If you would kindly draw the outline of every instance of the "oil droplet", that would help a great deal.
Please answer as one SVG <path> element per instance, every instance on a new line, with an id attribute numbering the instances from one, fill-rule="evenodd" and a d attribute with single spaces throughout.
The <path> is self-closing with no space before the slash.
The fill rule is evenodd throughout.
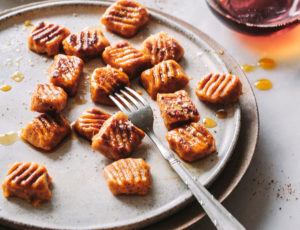
<path id="1" fill-rule="evenodd" d="M 276 63 L 273 59 L 269 58 L 263 58 L 258 61 L 258 65 L 262 68 L 266 70 L 271 70 L 275 68 L 276 67 Z"/>
<path id="2" fill-rule="evenodd" d="M 19 82 L 21 82 L 24 78 L 23 74 L 22 74 L 18 71 L 11 76 L 11 77 L 14 81 Z"/>
<path id="3" fill-rule="evenodd" d="M 217 126 L 217 124 L 213 119 L 206 117 L 208 118 L 204 118 L 203 121 L 204 126 L 208 128 L 212 128 Z"/>
<path id="4" fill-rule="evenodd" d="M 9 85 L 2 85 L 1 87 L 0 85 L 0 90 L 4 91 L 5 92 L 9 91 L 10 89 L 11 91 L 11 86 Z"/>
<path id="5" fill-rule="evenodd" d="M 27 28 L 28 26 L 32 26 L 32 24 L 30 20 L 26 20 L 24 23 L 24 24 Z"/>
<path id="6" fill-rule="evenodd" d="M 223 109 L 219 109 L 216 113 L 216 117 L 221 118 L 219 119 L 223 119 L 227 117 L 227 111 Z"/>
<path id="7" fill-rule="evenodd" d="M 257 89 L 262 90 L 268 90 L 272 88 L 273 86 L 272 82 L 270 80 L 266 79 L 260 79 L 256 81 L 255 84 L 254 84 Z"/>
<path id="8" fill-rule="evenodd" d="M 224 53 L 223 49 L 222 51 L 221 49 L 219 52 L 220 55 L 223 55 Z"/>
<path id="9" fill-rule="evenodd" d="M 246 64 L 242 65 L 242 68 L 244 72 L 249 72 L 253 71 L 256 67 L 252 65 L 251 65 Z"/>
<path id="10" fill-rule="evenodd" d="M 16 142 L 19 138 L 19 136 L 17 132 L 9 132 L 9 133 L 1 135 L 0 136 L 0 143 L 1 145 L 5 145 L 7 146 L 12 144 Z"/>
<path id="11" fill-rule="evenodd" d="M 136 90 L 137 93 L 141 95 L 143 95 L 143 92 L 139 90 Z"/>
<path id="12" fill-rule="evenodd" d="M 77 96 L 76 98 L 75 96 L 75 104 L 80 105 L 84 104 L 88 101 L 86 99 L 81 96 Z"/>

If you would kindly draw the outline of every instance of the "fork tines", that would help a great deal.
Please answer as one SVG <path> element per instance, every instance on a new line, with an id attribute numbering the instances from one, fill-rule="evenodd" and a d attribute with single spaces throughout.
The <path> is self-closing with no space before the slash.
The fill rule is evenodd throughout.
<path id="1" fill-rule="evenodd" d="M 143 107 L 148 106 L 148 104 L 144 98 L 135 91 L 132 89 L 128 87 L 124 87 L 124 88 L 119 91 L 120 92 L 116 92 L 112 95 L 109 95 L 109 97 L 117 106 L 122 111 L 126 113 L 128 113 L 136 111 L 140 108 Z"/>

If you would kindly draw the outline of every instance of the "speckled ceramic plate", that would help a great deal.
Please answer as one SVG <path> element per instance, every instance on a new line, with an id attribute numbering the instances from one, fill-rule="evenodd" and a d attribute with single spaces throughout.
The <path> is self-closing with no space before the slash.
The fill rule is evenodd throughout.
<path id="1" fill-rule="evenodd" d="M 4 179 L 9 164 L 18 161 L 35 162 L 45 165 L 54 182 L 52 202 L 45 203 L 36 208 L 21 200 L 14 198 L 8 200 L 0 195 L 0 218 L 3 222 L 31 228 L 67 229 L 102 229 L 140 227 L 154 222 L 163 216 L 169 215 L 185 205 L 192 199 L 191 193 L 170 168 L 151 141 L 146 137 L 143 142 L 134 152 L 132 157 L 143 157 L 151 167 L 153 182 L 153 190 L 146 196 L 113 196 L 108 188 L 101 169 L 111 162 L 91 149 L 89 142 L 74 135 L 62 143 L 55 151 L 46 154 L 38 151 L 20 140 L 10 146 L 0 146 L 0 182 Z M 7 92 L 0 92 L 1 99 L 0 104 L 1 117 L 0 124 L 0 133 L 6 133 L 20 130 L 29 121 L 37 115 L 29 110 L 30 104 L 30 96 L 37 83 L 43 83 L 48 81 L 47 70 L 53 60 L 49 58 L 29 51 L 27 47 L 27 36 L 32 27 L 25 27 L 24 22 L 29 19 L 33 25 L 41 21 L 53 22 L 65 26 L 73 32 L 77 32 L 90 26 L 96 26 L 102 28 L 100 24 L 100 17 L 110 3 L 98 1 L 61 1 L 52 3 L 48 2 L 26 7 L 6 14 L 0 17 L 0 49 L 2 54 L 0 58 L 1 71 L 0 84 L 9 84 L 13 88 Z M 229 65 L 222 60 L 220 51 L 213 48 L 198 35 L 160 14 L 150 10 L 152 18 L 150 23 L 145 27 L 132 39 L 126 39 L 135 46 L 139 47 L 143 40 L 151 34 L 161 31 L 166 31 L 177 39 L 185 49 L 185 57 L 179 62 L 191 79 L 186 89 L 199 110 L 202 119 L 208 117 L 214 119 L 218 125 L 210 130 L 216 140 L 218 153 L 192 164 L 184 163 L 189 170 L 205 185 L 212 183 L 221 172 L 229 159 L 237 141 L 240 128 L 241 112 L 238 104 L 224 107 L 228 114 L 227 119 L 219 119 L 214 115 L 221 106 L 209 106 L 199 101 L 193 92 L 198 80 L 205 74 L 212 71 L 225 72 L 237 68 L 237 64 L 233 63 Z M 94 68 L 103 66 L 101 59 L 97 58 L 85 64 L 84 75 L 80 83 L 79 92 L 75 98 L 69 99 L 67 107 L 64 111 L 64 115 L 72 122 L 76 120 L 85 109 L 96 107 L 111 113 L 117 112 L 117 108 L 97 105 L 91 102 L 89 88 L 89 76 Z M 159 138 L 167 145 L 165 138 L 166 131 L 156 103 L 150 99 L 136 79 L 132 84 L 135 89 L 143 91 L 143 95 L 150 103 L 154 111 L 155 117 L 154 129 Z M 113 43 L 123 38 L 110 33 L 103 29 L 108 40 Z M 10 78 L 17 70 L 24 75 L 24 81 L 16 82 Z"/>

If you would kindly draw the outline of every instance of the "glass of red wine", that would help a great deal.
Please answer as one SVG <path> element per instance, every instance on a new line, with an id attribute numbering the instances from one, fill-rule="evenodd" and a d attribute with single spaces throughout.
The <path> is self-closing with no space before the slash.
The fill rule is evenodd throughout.
<path id="1" fill-rule="evenodd" d="M 267 34 L 277 31 L 288 26 L 296 23 L 300 21 L 300 0 L 206 0 L 209 7 L 216 16 L 222 20 L 225 24 L 238 31 L 250 34 L 258 35 Z"/>

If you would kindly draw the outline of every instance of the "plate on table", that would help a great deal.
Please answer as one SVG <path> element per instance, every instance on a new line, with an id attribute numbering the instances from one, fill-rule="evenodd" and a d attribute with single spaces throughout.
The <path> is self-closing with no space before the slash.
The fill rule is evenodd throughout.
<path id="1" fill-rule="evenodd" d="M 48 83 L 48 69 L 54 59 L 28 51 L 27 37 L 32 27 L 25 26 L 24 22 L 29 19 L 34 26 L 41 21 L 52 22 L 66 27 L 73 33 L 89 27 L 98 27 L 103 29 L 104 35 L 112 44 L 120 40 L 127 40 L 134 46 L 138 48 L 144 39 L 157 32 L 164 31 L 176 38 L 186 51 L 184 57 L 179 63 L 191 79 L 186 89 L 200 113 L 201 119 L 208 117 L 213 119 L 217 122 L 217 126 L 208 130 L 215 136 L 218 152 L 202 160 L 192 163 L 183 162 L 190 172 L 204 185 L 209 185 L 215 180 L 225 166 L 230 157 L 238 138 L 241 121 L 241 111 L 238 103 L 224 107 L 207 105 L 199 101 L 194 92 L 197 83 L 203 75 L 209 72 L 228 72 L 238 67 L 237 63 L 229 65 L 222 60 L 222 50 L 215 50 L 202 38 L 179 24 L 156 12 L 149 10 L 152 19 L 134 38 L 126 39 L 107 31 L 100 24 L 100 19 L 105 10 L 110 3 L 98 1 L 59 1 L 36 4 L 0 16 L 0 46 L 3 54 L 0 58 L 1 70 L 1 85 L 5 84 L 12 85 L 12 90 L 5 92 L 0 91 L 1 97 L 0 107 L 1 115 L 0 126 L 1 134 L 18 131 L 38 114 L 30 111 L 30 103 L 31 93 L 38 83 Z M 150 165 L 153 182 L 153 189 L 147 196 L 113 196 L 110 192 L 103 174 L 103 167 L 112 162 L 90 148 L 90 142 L 74 135 L 64 140 L 55 151 L 48 153 L 38 151 L 22 141 L 18 141 L 11 145 L 5 146 L 0 146 L 0 181 L 4 180 L 9 165 L 15 161 L 34 162 L 44 165 L 53 179 L 52 200 L 35 207 L 17 198 L 6 199 L 1 194 L 0 199 L 0 221 L 17 226 L 24 226 L 32 228 L 67 229 L 102 229 L 140 227 L 150 224 L 188 204 L 193 198 L 192 194 L 173 171 L 147 136 L 142 143 L 134 152 L 131 157 L 137 158 L 141 157 Z M 96 107 L 110 113 L 118 111 L 116 107 L 103 106 L 94 104 L 90 98 L 89 77 L 94 69 L 105 66 L 100 57 L 85 63 L 84 71 L 76 97 L 68 100 L 68 104 L 63 114 L 70 122 L 74 122 L 86 109 Z M 165 135 L 167 131 L 159 112 L 156 102 L 151 100 L 139 83 L 138 78 L 132 81 L 132 87 L 136 90 L 140 90 L 153 108 L 155 120 L 154 125 L 154 131 L 163 143 L 167 146 Z M 220 119 L 216 117 L 216 111 L 225 107 L 228 114 L 226 119 Z M 24 81 L 16 82 L 9 78 L 17 71 L 24 75 Z"/>

